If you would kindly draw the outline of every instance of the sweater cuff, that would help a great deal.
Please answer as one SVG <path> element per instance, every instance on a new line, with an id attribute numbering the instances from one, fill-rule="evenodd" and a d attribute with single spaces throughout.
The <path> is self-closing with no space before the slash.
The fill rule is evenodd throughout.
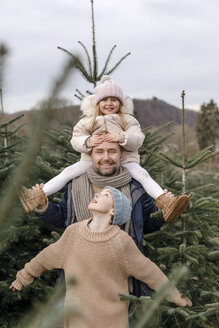
<path id="1" fill-rule="evenodd" d="M 127 141 L 127 134 L 124 132 L 120 132 L 120 136 L 119 145 L 122 146 L 126 145 Z"/>
<path id="2" fill-rule="evenodd" d="M 22 290 L 24 286 L 23 287 L 22 283 L 17 279 L 13 281 L 11 285 L 17 290 Z"/>
<path id="3" fill-rule="evenodd" d="M 90 136 L 85 140 L 84 145 L 85 149 L 86 148 L 85 152 L 89 152 L 93 149 L 92 148 L 90 144 L 90 140 L 91 136 Z"/>

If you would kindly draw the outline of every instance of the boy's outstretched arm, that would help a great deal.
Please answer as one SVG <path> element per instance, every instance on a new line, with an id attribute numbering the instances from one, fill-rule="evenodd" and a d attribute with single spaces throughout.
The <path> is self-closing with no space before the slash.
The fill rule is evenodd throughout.
<path id="1" fill-rule="evenodd" d="M 63 267 L 64 258 L 63 254 L 65 254 L 65 249 L 71 234 L 71 227 L 68 227 L 65 231 L 62 236 L 57 242 L 52 244 L 45 248 L 35 257 L 29 262 L 25 264 L 24 268 L 18 272 L 16 276 L 16 280 L 14 280 L 9 288 L 13 291 L 18 290 L 22 290 L 22 288 L 29 285 L 33 282 L 35 278 L 40 276 L 43 272 L 47 270 L 51 270 L 55 268 L 62 269 Z"/>
<path id="2" fill-rule="evenodd" d="M 139 250 L 132 239 L 126 233 L 125 243 L 123 243 L 123 252 L 128 273 L 129 276 L 133 276 L 137 279 L 145 283 L 154 290 L 157 290 L 169 280 L 164 273 L 160 269 L 157 265 L 148 258 L 143 255 Z M 174 303 L 179 306 L 191 306 L 192 304 L 191 300 L 187 297 L 183 298 L 177 288 L 173 288 L 166 298 L 169 301 Z"/>

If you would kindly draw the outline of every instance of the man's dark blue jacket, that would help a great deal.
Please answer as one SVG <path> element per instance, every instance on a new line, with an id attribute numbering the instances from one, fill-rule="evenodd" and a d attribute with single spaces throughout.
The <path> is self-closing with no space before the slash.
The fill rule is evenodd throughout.
<path id="1" fill-rule="evenodd" d="M 130 221 L 130 225 L 129 234 L 134 240 L 137 246 L 141 251 L 143 253 L 142 239 L 144 234 L 153 232 L 159 230 L 163 224 L 165 220 L 158 218 L 150 218 L 150 214 L 157 210 L 155 206 L 153 200 L 145 191 L 140 183 L 133 179 L 130 183 L 130 189 L 131 193 L 133 210 L 132 211 L 132 217 Z M 74 213 L 74 206 L 72 200 L 72 181 L 67 186 L 67 190 L 64 194 L 60 204 L 56 204 L 49 202 L 49 206 L 46 212 L 42 215 L 36 215 L 46 222 L 56 227 L 66 228 L 70 224 L 77 222 Z M 143 283 L 133 278 L 133 294 L 137 296 L 148 295 L 148 287 Z"/>

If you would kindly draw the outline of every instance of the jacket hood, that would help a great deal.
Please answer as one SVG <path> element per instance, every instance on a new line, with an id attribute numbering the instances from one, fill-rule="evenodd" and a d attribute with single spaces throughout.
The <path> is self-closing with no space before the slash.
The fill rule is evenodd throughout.
<path id="1" fill-rule="evenodd" d="M 84 98 L 83 98 L 80 109 L 85 116 L 94 116 L 96 112 L 95 97 L 94 95 L 90 95 Z M 134 110 L 134 107 L 133 102 L 130 97 L 125 96 L 124 99 L 124 104 L 121 108 L 121 112 L 124 114 L 133 114 Z"/>

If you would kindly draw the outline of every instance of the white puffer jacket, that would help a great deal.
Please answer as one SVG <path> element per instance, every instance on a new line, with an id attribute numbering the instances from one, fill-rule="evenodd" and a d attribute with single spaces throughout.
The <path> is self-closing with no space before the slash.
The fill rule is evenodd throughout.
<path id="1" fill-rule="evenodd" d="M 139 123 L 131 114 L 133 114 L 133 102 L 129 97 L 125 98 L 125 103 L 123 107 L 122 105 L 121 111 L 124 115 L 125 123 L 125 131 L 123 127 L 120 114 L 113 114 L 97 116 L 94 123 L 91 132 L 91 123 L 95 114 L 96 108 L 94 101 L 94 96 L 92 95 L 87 97 L 82 101 L 81 110 L 85 116 L 75 125 L 73 129 L 73 133 L 71 143 L 74 149 L 82 154 L 80 160 L 91 161 L 90 154 L 91 148 L 86 147 L 86 140 L 92 135 L 98 134 L 104 131 L 117 133 L 121 133 L 123 136 L 123 142 L 119 144 L 123 149 L 121 163 L 134 162 L 139 162 L 138 150 L 141 146 L 144 140 L 145 136 L 142 132 Z"/>

